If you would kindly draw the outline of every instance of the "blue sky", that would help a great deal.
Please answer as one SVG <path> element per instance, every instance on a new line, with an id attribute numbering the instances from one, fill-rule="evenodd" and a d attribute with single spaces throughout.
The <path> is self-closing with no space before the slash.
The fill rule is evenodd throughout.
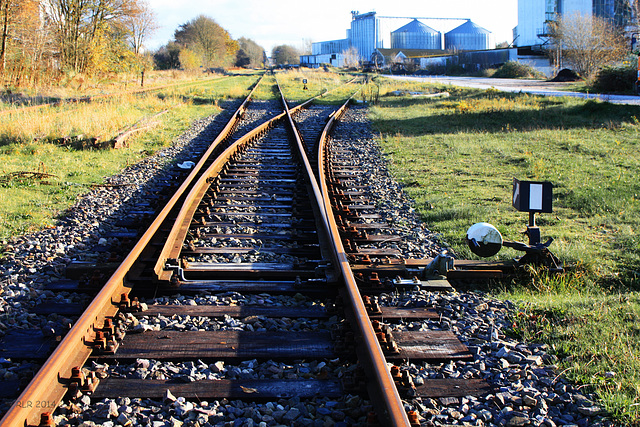
<path id="1" fill-rule="evenodd" d="M 312 1 L 292 0 L 149 0 L 150 7 L 155 11 L 160 28 L 146 43 L 147 48 L 155 49 L 165 44 L 171 39 L 176 28 L 201 14 L 212 18 L 235 38 L 246 37 L 258 42 L 269 54 L 275 45 L 288 44 L 300 48 L 309 40 L 314 42 L 345 38 L 350 24 L 352 9 L 362 13 L 375 11 L 382 16 L 466 18 L 494 33 L 496 42 L 512 41 L 512 30 L 517 24 L 517 0 L 398 0 L 394 1 L 368 0 L 318 0 Z M 439 30 L 447 31 L 452 28 L 439 28 L 427 20 L 427 24 Z"/>

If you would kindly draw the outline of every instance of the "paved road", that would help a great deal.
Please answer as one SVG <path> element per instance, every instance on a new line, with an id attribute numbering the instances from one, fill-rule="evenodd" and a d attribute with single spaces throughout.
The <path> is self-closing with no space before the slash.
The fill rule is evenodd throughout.
<path id="1" fill-rule="evenodd" d="M 436 83 L 441 83 L 453 85 L 484 89 L 494 88 L 501 91 L 510 92 L 525 92 L 533 94 L 549 96 L 566 96 L 579 97 L 589 99 L 599 99 L 613 103 L 620 104 L 629 104 L 640 105 L 640 96 L 618 95 L 608 95 L 590 94 L 578 92 L 573 92 L 566 90 L 570 85 L 569 83 L 551 82 L 540 80 L 503 79 L 491 78 L 467 77 L 430 76 L 389 76 L 392 78 L 402 80 L 412 80 Z"/>

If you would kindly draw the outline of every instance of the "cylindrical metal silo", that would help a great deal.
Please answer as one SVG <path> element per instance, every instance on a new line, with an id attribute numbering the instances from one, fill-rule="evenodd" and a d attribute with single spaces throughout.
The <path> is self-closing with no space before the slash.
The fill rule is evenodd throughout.
<path id="1" fill-rule="evenodd" d="M 489 31 L 468 20 L 468 21 L 445 34 L 445 50 L 484 50 L 493 48 L 493 34 Z"/>
<path id="2" fill-rule="evenodd" d="M 391 49 L 419 49 L 442 50 L 441 33 L 435 30 L 415 19 L 403 27 L 391 32 Z"/>

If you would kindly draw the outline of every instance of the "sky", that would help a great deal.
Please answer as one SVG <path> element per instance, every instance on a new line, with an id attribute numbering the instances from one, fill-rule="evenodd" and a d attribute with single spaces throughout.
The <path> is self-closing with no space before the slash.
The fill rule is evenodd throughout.
<path id="1" fill-rule="evenodd" d="M 170 42 L 177 27 L 202 14 L 213 19 L 236 39 L 243 37 L 254 40 L 270 54 L 273 47 L 286 43 L 300 49 L 308 42 L 317 42 L 346 38 L 346 30 L 350 27 L 351 11 L 363 13 L 374 11 L 380 16 L 456 18 L 469 19 L 495 34 L 495 42 L 512 41 L 512 30 L 517 24 L 517 0 L 355 0 L 155 0 L 148 0 L 149 5 L 156 15 L 159 28 L 146 43 L 147 49 L 154 50 Z M 464 21 L 423 21 L 428 25 L 440 31 L 448 31 Z M 398 27 L 404 24 L 400 21 Z"/>

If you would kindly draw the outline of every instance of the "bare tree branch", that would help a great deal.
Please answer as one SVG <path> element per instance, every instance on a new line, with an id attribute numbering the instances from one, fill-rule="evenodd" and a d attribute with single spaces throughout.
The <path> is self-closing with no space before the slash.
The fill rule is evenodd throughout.
<path id="1" fill-rule="evenodd" d="M 599 68 L 616 62 L 622 59 L 626 53 L 626 43 L 621 31 L 606 20 L 595 16 L 577 13 L 560 17 L 551 27 L 552 38 L 556 47 L 561 53 L 562 59 L 572 65 L 575 71 L 587 78 L 594 77 Z"/>

